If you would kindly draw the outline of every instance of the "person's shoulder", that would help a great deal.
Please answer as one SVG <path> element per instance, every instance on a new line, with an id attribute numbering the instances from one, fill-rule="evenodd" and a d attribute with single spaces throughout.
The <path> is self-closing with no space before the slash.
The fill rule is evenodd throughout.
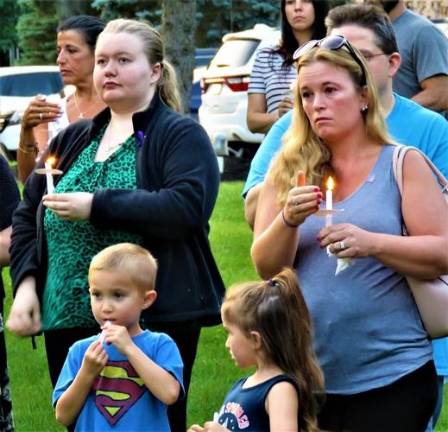
<path id="1" fill-rule="evenodd" d="M 399 95 L 395 93 L 394 94 L 395 99 L 399 113 L 401 119 L 407 121 L 418 121 L 420 126 L 422 122 L 435 124 L 439 127 L 443 129 L 448 129 L 448 123 L 442 115 L 419 104 L 412 100 Z"/>
<path id="2" fill-rule="evenodd" d="M 403 14 L 397 19 L 404 21 L 408 24 L 408 23 L 412 23 L 413 25 L 422 26 L 426 26 L 431 25 L 431 23 L 428 19 L 421 15 L 411 10 L 407 9 L 403 12 Z"/>
<path id="3" fill-rule="evenodd" d="M 435 35 L 439 35 L 445 37 L 441 31 L 427 18 L 411 10 L 407 9 L 402 16 L 403 17 L 402 22 L 408 29 L 408 26 L 412 26 L 412 31 L 411 33 L 416 39 L 417 35 L 422 37 L 431 38 Z"/>
<path id="4" fill-rule="evenodd" d="M 153 346 L 159 346 L 167 343 L 170 344 L 175 344 L 174 340 L 167 334 L 166 333 L 147 330 L 144 330 L 142 334 L 140 336 L 142 341 Z"/>
<path id="5" fill-rule="evenodd" d="M 188 140 L 191 141 L 192 135 L 197 145 L 198 143 L 205 140 L 208 145 L 209 141 L 208 136 L 204 129 L 197 121 L 186 115 L 177 112 L 169 108 L 164 113 L 159 120 L 159 131 L 167 137 L 170 137 L 169 141 L 174 140 L 181 139 L 188 136 Z"/>
<path id="6" fill-rule="evenodd" d="M 59 132 L 56 138 L 60 137 L 60 140 L 66 140 L 70 137 L 76 137 L 83 133 L 89 131 L 92 126 L 92 120 L 88 119 L 81 119 L 77 121 L 72 123 L 71 123 L 66 127 Z"/>
<path id="7" fill-rule="evenodd" d="M 256 58 L 255 62 L 257 63 L 268 64 L 272 62 L 278 62 L 282 63 L 284 59 L 278 50 L 278 47 L 273 46 L 269 46 L 267 47 L 259 48 L 256 53 Z"/>

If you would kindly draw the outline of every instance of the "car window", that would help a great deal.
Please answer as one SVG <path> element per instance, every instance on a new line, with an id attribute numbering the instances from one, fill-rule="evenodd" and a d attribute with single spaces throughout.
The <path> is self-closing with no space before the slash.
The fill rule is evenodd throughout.
<path id="1" fill-rule="evenodd" d="M 59 92 L 63 86 L 62 80 L 58 72 L 36 72 L 34 73 L 21 74 L 4 76 L 0 77 L 0 95 L 3 96 L 28 97 L 34 96 L 39 93 L 46 94 L 51 94 Z"/>
<path id="2" fill-rule="evenodd" d="M 258 46 L 260 42 L 259 40 L 247 39 L 232 39 L 225 42 L 220 48 L 210 64 L 210 67 L 236 67 L 245 65 L 248 61 Z"/>
<path id="3" fill-rule="evenodd" d="M 195 51 L 195 68 L 199 67 L 208 66 L 208 65 L 216 53 L 217 49 L 213 48 L 197 48 Z"/>

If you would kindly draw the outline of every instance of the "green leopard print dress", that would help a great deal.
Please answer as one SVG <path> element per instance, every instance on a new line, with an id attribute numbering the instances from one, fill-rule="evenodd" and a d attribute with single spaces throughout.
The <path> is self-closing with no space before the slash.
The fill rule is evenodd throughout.
<path id="1" fill-rule="evenodd" d="M 77 221 L 63 220 L 50 210 L 45 209 L 44 228 L 48 249 L 48 264 L 47 279 L 44 292 L 42 314 L 43 330 L 65 329 L 76 327 L 95 327 L 96 323 L 91 312 L 88 288 L 88 269 L 92 257 L 107 246 L 122 242 L 142 243 L 142 236 L 123 231 L 104 229 L 92 225 L 89 220 Z M 81 153 L 56 186 L 55 193 L 74 192 L 94 192 L 100 189 L 136 189 L 136 149 L 134 135 L 130 136 L 106 161 L 96 162 L 95 158 L 105 127 Z"/>

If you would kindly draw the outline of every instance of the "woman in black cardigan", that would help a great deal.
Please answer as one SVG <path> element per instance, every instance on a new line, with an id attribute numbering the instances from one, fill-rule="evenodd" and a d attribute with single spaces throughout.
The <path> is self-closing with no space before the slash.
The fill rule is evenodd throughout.
<path id="1" fill-rule="evenodd" d="M 97 42 L 94 80 L 97 91 L 108 107 L 91 121 L 85 120 L 71 125 L 56 137 L 49 150 L 63 174 L 56 182 L 55 194 L 46 194 L 45 176 L 33 175 L 26 185 L 23 204 L 19 208 L 13 221 L 12 252 L 12 276 L 16 294 L 8 323 L 11 330 L 23 337 L 44 330 L 50 373 L 54 384 L 70 345 L 76 340 L 99 331 L 89 308 L 87 271 L 90 258 L 105 246 L 123 241 L 130 241 L 148 248 L 160 264 L 156 285 L 159 296 L 153 307 L 143 313 L 142 319 L 148 328 L 168 333 L 178 345 L 184 362 L 184 384 L 187 391 L 201 326 L 220 323 L 219 309 L 224 288 L 208 242 L 209 221 L 218 192 L 219 176 L 216 158 L 206 133 L 196 122 L 175 112 L 178 102 L 173 70 L 163 58 L 163 46 L 159 34 L 145 23 L 129 20 L 116 20 L 109 23 Z M 170 408 L 171 430 L 185 431 L 186 399 Z"/>

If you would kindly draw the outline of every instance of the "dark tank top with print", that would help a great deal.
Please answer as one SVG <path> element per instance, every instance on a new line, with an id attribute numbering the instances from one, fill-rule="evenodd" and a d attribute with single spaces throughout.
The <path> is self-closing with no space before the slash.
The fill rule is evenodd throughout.
<path id="1" fill-rule="evenodd" d="M 236 382 L 225 398 L 224 402 L 218 414 L 218 422 L 231 431 L 258 432 L 269 432 L 270 429 L 269 418 L 265 408 L 265 401 L 268 394 L 272 387 L 277 383 L 285 381 L 290 382 L 296 387 L 293 379 L 287 375 L 279 375 L 252 387 L 244 388 L 243 387 L 248 377 L 243 378 Z"/>

